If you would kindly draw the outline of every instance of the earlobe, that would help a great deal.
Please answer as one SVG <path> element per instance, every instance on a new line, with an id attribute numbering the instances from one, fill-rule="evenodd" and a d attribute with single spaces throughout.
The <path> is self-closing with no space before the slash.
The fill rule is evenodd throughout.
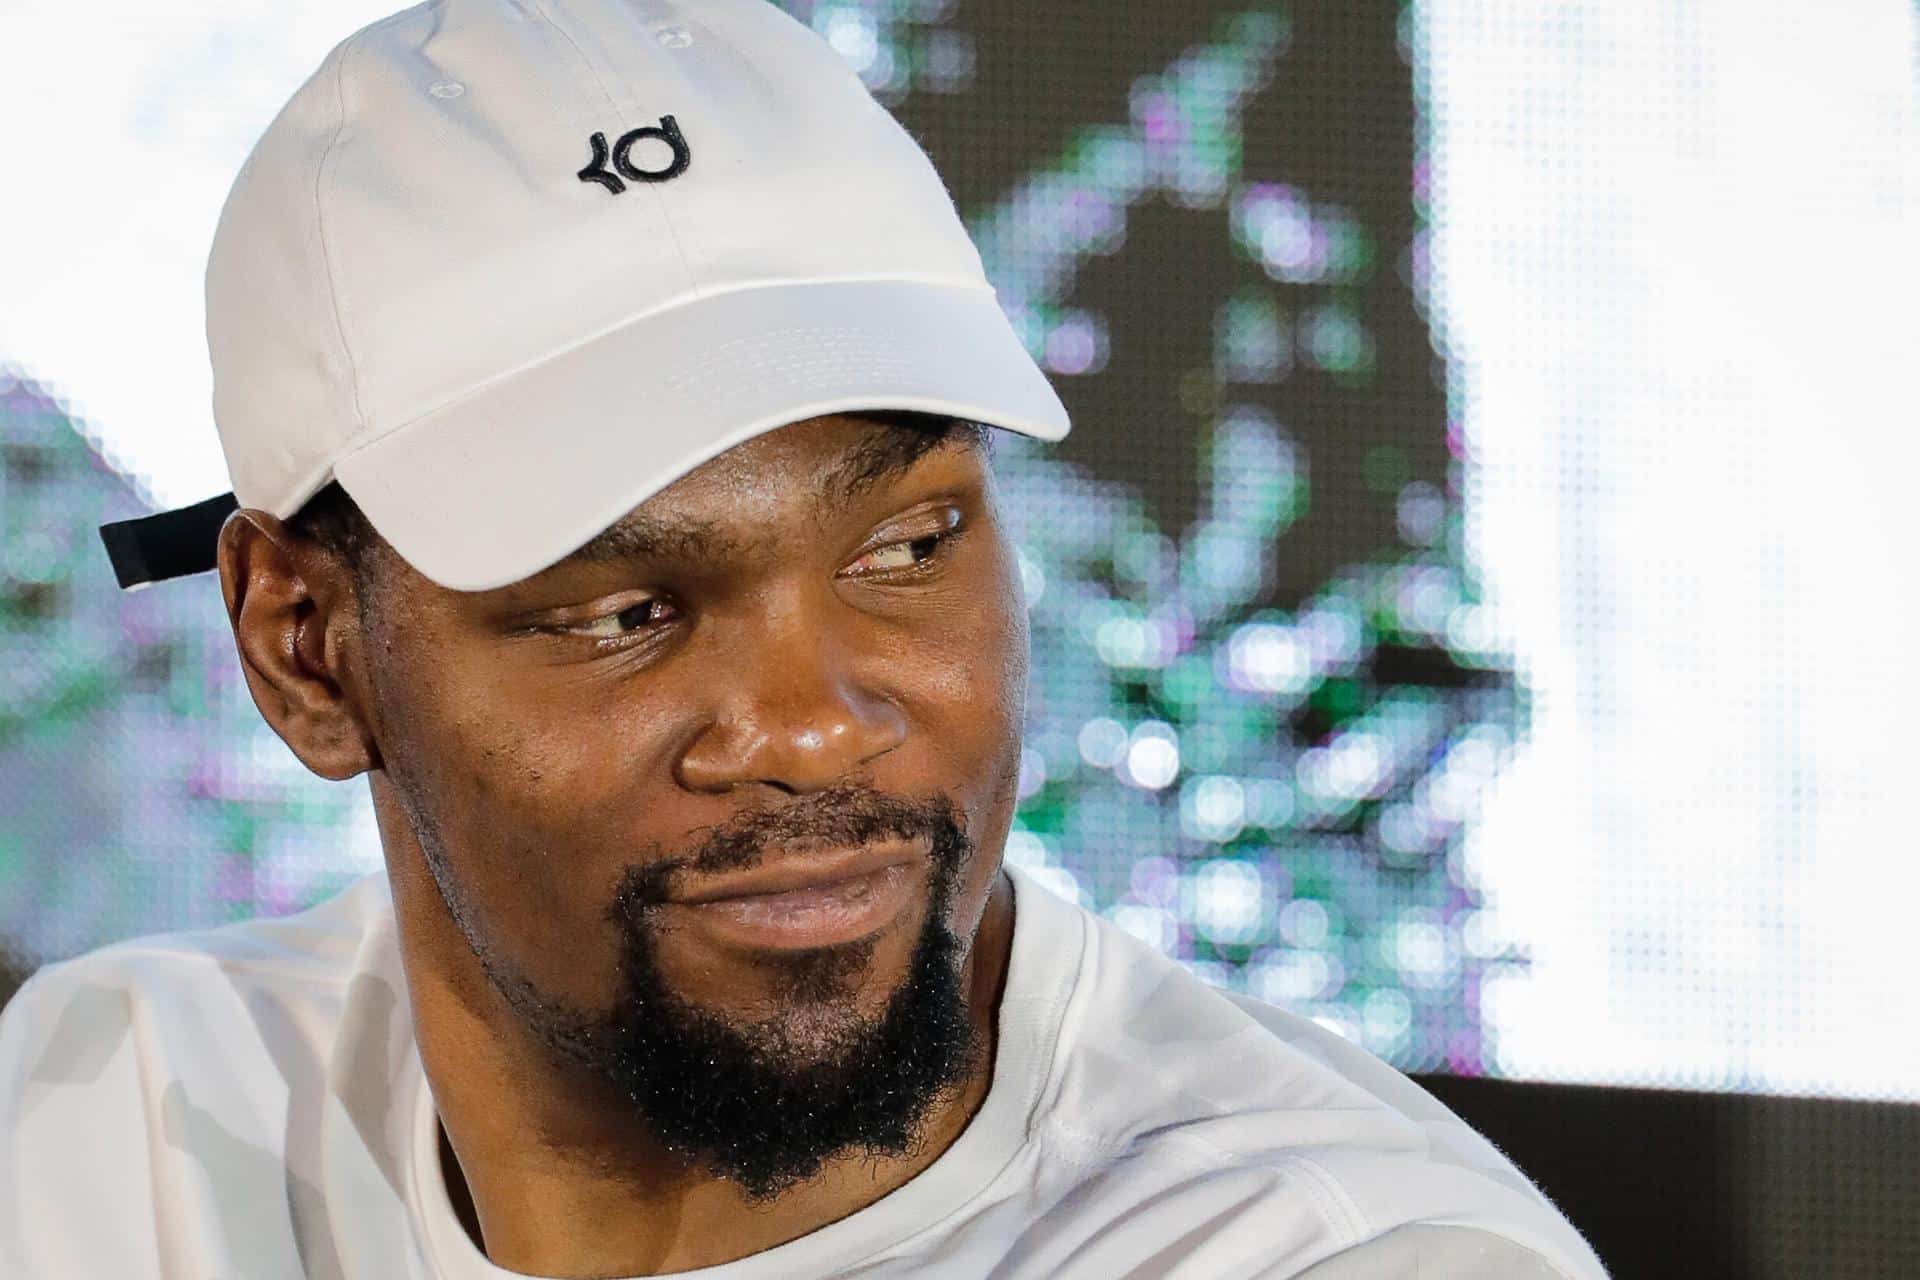
<path id="1" fill-rule="evenodd" d="M 220 531 L 218 553 L 220 583 L 240 663 L 257 709 L 307 768 L 325 779 L 344 780 L 378 766 L 377 756 L 343 677 L 339 647 L 327 644 L 328 629 L 352 622 L 351 589 L 322 553 L 267 512 L 243 508 L 230 515 Z"/>

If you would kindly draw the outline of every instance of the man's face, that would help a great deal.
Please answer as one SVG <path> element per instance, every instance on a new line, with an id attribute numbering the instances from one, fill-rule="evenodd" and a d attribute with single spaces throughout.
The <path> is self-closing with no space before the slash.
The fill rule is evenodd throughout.
<path id="1" fill-rule="evenodd" d="M 914 454 L 915 431 L 848 415 L 794 423 L 728 450 L 648 500 L 579 556 L 507 588 L 470 594 L 441 589 L 391 557 L 368 622 L 380 758 L 451 916 L 491 982 L 535 1039 L 619 1086 L 662 1142 L 764 1196 L 851 1149 L 903 1151 L 931 1099 L 962 1077 L 975 1051 L 959 974 L 989 893 L 1013 812 L 1028 641 L 1016 561 L 997 519 L 985 451 L 962 434 Z M 865 872 L 861 879 L 779 893 L 831 866 Z"/>

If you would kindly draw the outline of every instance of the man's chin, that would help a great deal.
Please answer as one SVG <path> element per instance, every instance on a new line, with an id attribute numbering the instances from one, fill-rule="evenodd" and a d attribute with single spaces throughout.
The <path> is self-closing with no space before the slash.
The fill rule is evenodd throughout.
<path id="1" fill-rule="evenodd" d="M 810 1176 L 842 1155 L 899 1155 L 913 1148 L 934 1105 L 974 1075 L 979 1047 L 961 973 L 967 948 L 947 925 L 953 897 L 973 850 L 949 815 L 937 825 L 926 896 L 905 899 L 886 927 L 817 947 L 757 947 L 717 929 L 694 928 L 662 911 L 658 869 L 639 868 L 624 882 L 608 915 L 623 927 L 622 995 L 613 1009 L 585 1016 L 542 1000 L 522 1010 L 545 1040 L 616 1087 L 662 1146 L 761 1199 Z"/>
<path id="2" fill-rule="evenodd" d="M 755 963 L 751 977 L 739 985 L 752 988 L 751 1000 L 720 1003 L 681 997 L 676 1001 L 684 1012 L 697 1015 L 710 1026 L 723 1027 L 765 1066 L 805 1069 L 829 1064 L 856 1052 L 875 1033 L 910 977 L 907 963 L 882 971 L 870 941 L 800 953 L 785 953 Z"/>
<path id="3" fill-rule="evenodd" d="M 880 960 L 870 942 L 792 954 L 779 960 L 768 991 L 751 1014 L 696 1003 L 682 994 L 643 941 L 630 956 L 627 974 L 631 1004 L 596 1037 L 602 1070 L 625 1091 L 661 1143 L 760 1197 L 811 1175 L 828 1161 L 845 1154 L 898 1154 L 910 1148 L 935 1101 L 969 1075 L 977 1048 L 960 979 L 960 941 L 938 924 L 925 928 L 898 978 L 882 982 L 870 969 Z"/>

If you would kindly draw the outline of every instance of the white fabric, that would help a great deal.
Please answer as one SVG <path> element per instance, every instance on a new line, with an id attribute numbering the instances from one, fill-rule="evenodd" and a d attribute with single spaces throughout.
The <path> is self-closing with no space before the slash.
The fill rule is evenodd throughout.
<path id="1" fill-rule="evenodd" d="M 1053 440 L 1065 435 L 1066 421 L 1054 391 L 1019 345 L 990 287 L 949 287 L 921 281 L 861 280 L 761 286 L 724 291 L 636 320 L 339 456 L 333 471 L 375 526 L 421 573 L 455 590 L 485 590 L 529 577 L 590 538 L 677 477 L 752 436 L 789 423 L 853 409 L 913 409 L 1003 426 Z"/>
<path id="2" fill-rule="evenodd" d="M 504 585 L 544 568 L 692 465 L 755 432 L 822 413 L 857 408 L 926 409 L 1057 441 L 1069 431 L 1068 414 L 1000 308 L 946 186 L 919 145 L 820 36 L 766 0 L 432 0 L 373 24 L 340 43 L 272 121 L 233 184 L 210 251 L 205 289 L 216 419 L 237 500 L 285 518 L 335 477 L 407 561 L 442 585 L 471 591 Z M 618 145 L 636 129 L 664 134 L 668 117 L 685 150 L 653 134 Z M 579 176 L 597 153 L 600 173 L 622 190 Z M 619 176 L 621 155 L 658 181 Z"/>
<path id="3" fill-rule="evenodd" d="M 918 1177 L 869 1207 L 793 1242 L 694 1274 L 706 1280 L 803 1280 L 810 1277 L 958 1277 L 1015 1280 L 1280 1277 L 1534 1277 L 1595 1280 L 1605 1273 L 1578 1234 L 1494 1148 L 1402 1075 L 1304 1018 L 1205 986 L 1165 957 L 1015 871 L 1016 920 L 991 1090 L 962 1136 Z M 386 881 L 374 875 L 300 916 L 123 943 L 41 971 L 0 1015 L 0 1275 L 59 1280 L 82 1276 L 342 1280 L 510 1280 L 472 1242 L 452 1212 L 438 1162 L 438 1118 L 414 1046 Z"/>

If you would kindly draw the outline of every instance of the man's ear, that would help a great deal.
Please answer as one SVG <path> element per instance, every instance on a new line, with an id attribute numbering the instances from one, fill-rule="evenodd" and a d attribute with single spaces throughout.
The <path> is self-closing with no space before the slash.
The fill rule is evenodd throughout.
<path id="1" fill-rule="evenodd" d="M 217 560 L 222 592 L 245 677 L 255 703 L 266 721 L 310 770 L 323 778 L 343 780 L 380 766 L 378 748 L 366 722 L 362 700 L 367 685 L 347 665 L 364 653 L 352 569 L 263 510 L 243 508 L 230 514 L 219 532 Z"/>

